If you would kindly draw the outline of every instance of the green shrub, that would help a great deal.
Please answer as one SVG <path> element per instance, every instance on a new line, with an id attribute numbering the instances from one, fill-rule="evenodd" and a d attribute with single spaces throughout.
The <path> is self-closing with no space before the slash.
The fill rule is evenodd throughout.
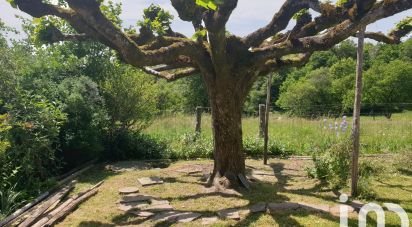
<path id="1" fill-rule="evenodd" d="M 364 160 L 360 162 L 359 167 L 358 191 L 358 198 L 369 200 L 377 198 L 376 197 L 376 193 L 374 190 L 371 186 L 371 181 L 378 176 L 386 171 L 386 170 L 385 166 L 380 163 L 377 162 L 379 161 L 368 160 Z"/>
<path id="2" fill-rule="evenodd" d="M 2 188 L 0 191 L 0 220 L 1 220 L 9 215 L 24 203 L 23 194 L 24 193 L 16 191 L 16 185 L 11 186 L 13 187 L 6 188 Z"/>
<path id="3" fill-rule="evenodd" d="M 158 159 L 166 159 L 170 158 L 170 152 L 167 145 L 163 142 L 152 137 L 138 132 L 130 131 L 126 131 L 119 134 L 115 137 L 113 141 L 106 141 L 107 150 L 106 154 L 106 158 L 110 160 L 124 160 L 133 159 L 137 160 Z"/>
<path id="4" fill-rule="evenodd" d="M 108 119 L 106 110 L 104 105 L 104 101 L 100 94 L 97 84 L 87 77 L 82 76 L 80 77 L 66 78 L 58 86 L 59 99 L 62 103 L 62 110 L 67 116 L 67 120 L 61 128 L 60 135 L 62 153 L 58 157 L 64 160 L 66 168 L 72 168 L 94 158 L 98 157 L 104 149 L 103 140 L 104 133 L 103 129 L 107 123 Z"/>
<path id="5" fill-rule="evenodd" d="M 350 143 L 348 140 L 344 140 L 334 145 L 323 153 L 319 155 L 316 154 L 313 156 L 314 166 L 313 168 L 309 168 L 307 169 L 309 176 L 319 179 L 326 182 L 333 189 L 339 189 L 345 187 L 347 184 L 348 179 L 350 170 Z"/>
<path id="6" fill-rule="evenodd" d="M 263 139 L 258 137 L 252 138 L 253 137 L 248 137 L 243 140 L 243 148 L 246 155 L 250 157 L 254 157 L 258 158 L 263 156 L 264 146 L 264 141 Z M 286 157 L 292 154 L 293 152 L 289 150 L 286 149 L 286 146 L 279 141 L 275 140 L 269 140 L 268 147 L 268 155 L 276 156 L 281 157 Z"/>
<path id="7" fill-rule="evenodd" d="M 7 105 L 7 109 L 9 117 L 8 123 L 10 127 L 8 138 L 10 142 L 10 147 L 5 154 L 6 163 L 10 164 L 12 168 L 7 169 L 6 175 L 17 169 L 16 178 L 18 184 L 17 189 L 24 188 L 34 194 L 43 187 L 49 186 L 47 180 L 56 173 L 59 164 L 55 155 L 60 146 L 59 143 L 59 136 L 60 128 L 66 120 L 66 116 L 59 107 L 40 96 L 22 91 L 16 94 L 15 99 Z"/>
<path id="8" fill-rule="evenodd" d="M 179 141 L 177 146 L 174 148 L 173 153 L 173 158 L 178 159 L 185 159 L 208 158 L 212 158 L 213 156 L 213 139 L 211 138 L 208 139 L 192 133 L 187 133 L 183 135 L 182 135 Z"/>

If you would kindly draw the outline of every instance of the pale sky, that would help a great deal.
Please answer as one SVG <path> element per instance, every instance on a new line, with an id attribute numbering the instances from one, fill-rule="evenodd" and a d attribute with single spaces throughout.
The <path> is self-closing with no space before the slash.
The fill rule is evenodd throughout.
<path id="1" fill-rule="evenodd" d="M 227 28 L 231 33 L 238 35 L 243 36 L 267 24 L 273 16 L 275 12 L 277 12 L 285 0 L 239 0 L 238 6 L 233 13 L 228 23 Z M 172 6 L 169 0 L 114 0 L 117 2 L 121 2 L 123 11 L 121 18 L 124 22 L 124 26 L 135 25 L 137 20 L 142 18 L 143 9 L 147 7 L 152 3 L 158 4 L 172 13 L 175 17 L 172 26 L 173 29 L 190 37 L 194 32 L 191 23 L 185 22 L 179 19 L 176 12 Z M 0 0 L 0 19 L 7 25 L 21 30 L 21 21 L 14 16 L 17 15 L 28 17 L 28 15 L 18 10 L 14 9 L 8 4 L 6 0 Z M 368 26 L 368 31 L 381 31 L 386 33 L 392 29 L 396 23 L 407 16 L 412 16 L 412 9 L 382 20 Z"/>

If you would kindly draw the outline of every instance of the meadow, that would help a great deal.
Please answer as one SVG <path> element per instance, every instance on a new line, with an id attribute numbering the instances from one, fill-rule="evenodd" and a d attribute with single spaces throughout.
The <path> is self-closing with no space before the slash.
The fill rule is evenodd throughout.
<path id="1" fill-rule="evenodd" d="M 271 113 L 269 124 L 269 149 L 271 154 L 276 155 L 311 155 L 317 152 L 322 152 L 333 144 L 349 138 L 351 129 L 352 117 L 347 117 L 346 122 L 347 128 L 345 129 L 343 117 L 336 118 L 324 117 L 313 119 L 290 117 L 286 115 L 277 113 Z M 361 116 L 361 152 L 364 154 L 376 154 L 395 153 L 412 151 L 412 111 L 393 114 L 392 118 L 388 119 L 383 116 Z M 195 120 L 195 115 L 186 115 L 180 114 L 172 115 L 168 114 L 156 118 L 152 124 L 144 132 L 149 135 L 164 142 L 177 152 L 182 152 L 182 146 L 193 146 L 192 140 L 194 136 Z M 249 116 L 243 118 L 242 122 L 243 126 L 243 137 L 245 150 L 248 155 L 255 156 L 260 156 L 263 151 L 263 140 L 258 136 L 259 132 L 259 119 L 255 116 Z M 202 129 L 200 142 L 196 142 L 197 149 L 201 149 L 210 150 L 212 145 L 212 137 L 211 118 L 210 114 L 205 113 L 202 117 Z M 186 149 L 186 152 L 203 153 L 211 151 L 194 151 Z"/>

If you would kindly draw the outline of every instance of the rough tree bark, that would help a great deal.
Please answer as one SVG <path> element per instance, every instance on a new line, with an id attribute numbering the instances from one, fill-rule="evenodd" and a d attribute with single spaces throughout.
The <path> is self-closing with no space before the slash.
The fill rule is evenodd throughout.
<path id="1" fill-rule="evenodd" d="M 244 176 L 245 163 L 242 145 L 241 113 L 244 100 L 256 79 L 285 67 L 292 67 L 304 65 L 314 51 L 325 50 L 356 34 L 360 27 L 365 26 L 378 20 L 412 8 L 412 0 L 379 1 L 373 0 L 348 0 L 341 6 L 334 5 L 329 2 L 323 3 L 318 0 L 285 0 L 283 5 L 267 25 L 244 37 L 227 34 L 226 25 L 239 0 L 213 1 L 218 4 L 216 10 L 206 9 L 196 5 L 195 0 L 171 0 L 171 3 L 178 13 L 181 19 L 192 23 L 196 31 L 207 30 L 207 36 L 199 37 L 195 41 L 167 28 L 166 35 L 157 35 L 147 28 L 142 27 L 139 34 L 131 34 L 114 25 L 100 9 L 101 1 L 95 0 L 65 0 L 66 7 L 55 5 L 39 0 L 12 0 L 18 8 L 34 17 L 54 16 L 67 21 L 77 33 L 73 34 L 64 34 L 52 25 L 47 28 L 47 36 L 50 43 L 64 41 L 95 41 L 105 44 L 110 48 L 116 50 L 121 60 L 154 76 L 171 81 L 200 73 L 207 89 L 212 109 L 215 165 L 211 180 L 218 186 L 233 187 L 239 184 L 239 176 Z M 399 43 L 402 37 L 412 31 L 412 26 L 403 26 L 386 35 L 379 33 L 367 33 L 367 37 L 389 43 Z M 290 20 L 302 9 L 311 9 L 320 14 L 314 19 L 309 11 L 298 17 L 294 29 L 286 30 Z"/>
<path id="2" fill-rule="evenodd" d="M 229 78 L 224 81 L 220 80 L 215 87 L 210 88 L 210 98 L 214 143 L 214 169 L 209 181 L 210 184 L 214 183 L 215 187 L 221 185 L 227 188 L 232 187 L 237 187 L 240 182 L 238 177 L 245 174 L 245 161 L 243 151 L 241 118 L 242 110 L 245 94 L 236 89 L 235 84 Z"/>

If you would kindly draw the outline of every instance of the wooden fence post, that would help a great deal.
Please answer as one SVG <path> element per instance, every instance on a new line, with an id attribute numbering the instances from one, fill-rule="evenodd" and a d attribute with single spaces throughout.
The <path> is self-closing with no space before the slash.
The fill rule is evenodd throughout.
<path id="1" fill-rule="evenodd" d="M 357 59 L 356 77 L 355 96 L 353 115 L 352 140 L 352 149 L 353 147 L 352 156 L 352 162 L 351 185 L 351 196 L 358 196 L 359 163 L 360 143 L 360 113 L 361 109 L 362 87 L 362 81 L 364 54 L 364 46 L 365 26 L 362 26 L 359 31 L 358 36 Z"/>
<path id="2" fill-rule="evenodd" d="M 266 108 L 265 104 L 259 104 L 259 137 L 262 138 L 264 137 L 265 127 L 265 114 Z"/>
<path id="3" fill-rule="evenodd" d="M 199 106 L 197 107 L 196 108 L 196 121 L 195 130 L 196 134 L 200 135 L 201 131 L 201 121 L 203 109 L 204 108 Z"/>
<path id="4" fill-rule="evenodd" d="M 269 118 L 270 106 L 271 90 L 272 74 L 269 74 L 268 80 L 267 83 L 267 93 L 266 104 L 265 117 L 264 144 L 264 165 L 267 165 L 268 155 L 268 140 L 269 140 L 268 136 Z"/>

